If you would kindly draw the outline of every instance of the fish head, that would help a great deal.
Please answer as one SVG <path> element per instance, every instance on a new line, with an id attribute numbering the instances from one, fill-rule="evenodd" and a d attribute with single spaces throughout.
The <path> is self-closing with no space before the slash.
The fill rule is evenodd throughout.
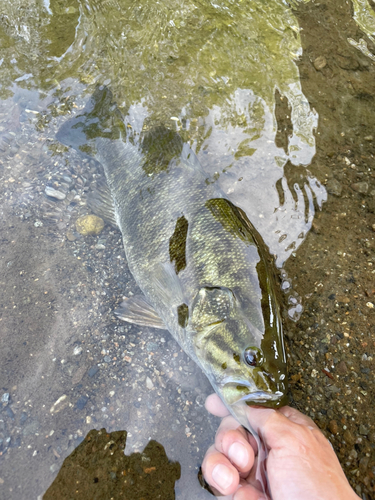
<path id="1" fill-rule="evenodd" d="M 229 408 L 243 400 L 249 405 L 264 406 L 276 408 L 287 404 L 287 379 L 286 362 L 279 314 L 274 314 L 271 321 L 264 323 L 261 331 L 245 313 L 240 301 L 231 289 L 224 287 L 203 287 L 198 292 L 192 304 L 190 326 L 194 331 L 193 336 L 193 346 L 195 354 L 216 390 Z"/>

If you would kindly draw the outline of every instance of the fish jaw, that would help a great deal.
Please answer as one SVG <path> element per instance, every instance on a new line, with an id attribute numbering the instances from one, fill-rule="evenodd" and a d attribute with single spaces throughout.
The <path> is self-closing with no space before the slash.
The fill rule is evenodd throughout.
<path id="1" fill-rule="evenodd" d="M 279 383 L 277 386 L 263 373 L 259 371 L 252 376 L 246 379 L 237 380 L 233 377 L 226 377 L 216 387 L 221 397 L 228 407 L 238 404 L 240 402 L 244 402 L 250 406 L 263 406 L 273 408 L 277 408 L 288 404 L 287 388 L 287 384 L 284 385 Z"/>

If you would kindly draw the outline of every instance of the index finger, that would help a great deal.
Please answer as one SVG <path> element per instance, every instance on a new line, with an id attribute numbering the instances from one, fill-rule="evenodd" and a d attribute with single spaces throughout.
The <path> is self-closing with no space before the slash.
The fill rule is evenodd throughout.
<path id="1" fill-rule="evenodd" d="M 280 410 L 276 410 L 267 408 L 249 407 L 245 411 L 251 427 L 261 436 L 267 447 L 272 448 L 290 446 L 292 442 L 304 440 L 313 434 L 319 441 L 319 435 L 323 436 L 321 432 L 314 422 L 308 417 L 294 409 L 289 407 L 285 407 Z"/>
<path id="2" fill-rule="evenodd" d="M 222 418 L 227 416 L 231 414 L 230 413 L 225 405 L 221 400 L 219 396 L 215 393 L 210 395 L 206 398 L 205 405 L 205 406 L 208 412 L 214 415 Z"/>

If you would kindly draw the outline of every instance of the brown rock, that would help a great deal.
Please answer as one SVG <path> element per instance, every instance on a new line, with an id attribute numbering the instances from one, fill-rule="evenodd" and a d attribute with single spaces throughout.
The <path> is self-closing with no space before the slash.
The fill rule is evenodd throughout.
<path id="1" fill-rule="evenodd" d="M 70 241 L 72 242 L 76 240 L 77 239 L 73 232 L 70 230 L 68 230 L 66 234 L 66 238 Z"/>
<path id="2" fill-rule="evenodd" d="M 354 444 L 355 440 L 351 432 L 348 429 L 344 431 L 343 436 L 343 437 L 347 444 L 352 445 Z"/>
<path id="3" fill-rule="evenodd" d="M 341 360 L 337 366 L 337 372 L 341 375 L 345 375 L 348 371 L 345 361 Z"/>
<path id="4" fill-rule="evenodd" d="M 337 434 L 338 432 L 338 425 L 336 420 L 331 420 L 329 423 L 328 427 L 331 433 L 333 434 Z"/>
<path id="5" fill-rule="evenodd" d="M 344 295 L 336 295 L 336 301 L 339 302 L 344 303 L 346 304 L 350 302 L 350 298 L 348 296 Z"/>

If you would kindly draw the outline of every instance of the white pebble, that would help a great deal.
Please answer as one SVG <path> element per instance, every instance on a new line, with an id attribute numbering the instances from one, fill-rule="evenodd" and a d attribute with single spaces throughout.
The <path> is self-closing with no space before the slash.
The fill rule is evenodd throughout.
<path id="1" fill-rule="evenodd" d="M 56 190 L 53 188 L 49 186 L 46 186 L 45 191 L 46 195 L 54 198 L 60 200 L 64 200 L 66 197 L 66 195 L 60 191 Z"/>

